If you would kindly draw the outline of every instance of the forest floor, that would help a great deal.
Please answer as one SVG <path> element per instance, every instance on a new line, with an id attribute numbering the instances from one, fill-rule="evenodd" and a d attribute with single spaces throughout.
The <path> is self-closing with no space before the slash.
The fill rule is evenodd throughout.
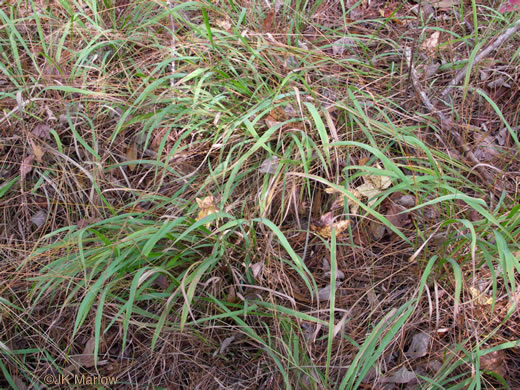
<path id="1" fill-rule="evenodd" d="M 431 389 L 520 388 L 520 246 L 520 20 L 512 5 L 493 0 L 371 1 L 244 0 L 154 1 L 106 0 L 15 0 L 0 2 L 0 257 L 0 386 L 22 389 L 85 387 L 195 389 Z"/>

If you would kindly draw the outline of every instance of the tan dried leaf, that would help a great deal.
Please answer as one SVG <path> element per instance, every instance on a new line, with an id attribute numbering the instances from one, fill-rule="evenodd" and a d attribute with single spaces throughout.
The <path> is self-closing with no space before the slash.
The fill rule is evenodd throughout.
<path id="1" fill-rule="evenodd" d="M 488 296 L 488 295 L 483 292 L 479 291 L 477 288 L 473 287 L 469 287 L 470 295 L 471 293 L 472 298 L 476 304 L 484 306 L 488 306 L 492 304 L 493 302 L 493 298 Z"/>
<path id="2" fill-rule="evenodd" d="M 135 141 L 129 145 L 126 152 L 126 157 L 127 161 L 133 161 L 137 159 L 137 146 Z M 137 165 L 133 164 L 129 164 L 128 167 L 130 171 L 134 171 Z"/>
<path id="3" fill-rule="evenodd" d="M 332 234 L 332 228 L 334 228 L 337 236 L 346 230 L 350 223 L 350 220 L 342 220 L 337 222 L 333 222 L 333 216 L 332 212 L 327 212 L 329 213 L 324 214 L 316 224 L 311 224 L 311 230 L 317 233 L 325 238 L 331 238 Z"/>
<path id="4" fill-rule="evenodd" d="M 43 155 L 45 154 L 44 150 L 31 139 L 29 139 L 33 152 L 34 156 L 36 157 L 37 161 L 41 163 L 42 161 Z"/>
<path id="5" fill-rule="evenodd" d="M 216 213 L 219 211 L 215 203 L 215 198 L 212 196 L 208 196 L 202 199 L 198 198 L 195 198 L 200 209 L 200 211 L 196 220 L 200 220 L 204 218 L 209 215 Z M 209 223 L 205 225 L 208 227 L 210 225 Z"/>
<path id="6" fill-rule="evenodd" d="M 422 43 L 420 48 L 424 51 L 429 54 L 433 54 L 439 45 L 440 31 L 435 31 L 431 36 Z"/>
<path id="7" fill-rule="evenodd" d="M 365 197 L 369 199 L 368 204 L 371 205 L 377 200 L 371 199 L 384 190 L 391 186 L 392 183 L 390 178 L 386 176 L 378 176 L 367 175 L 363 176 L 364 180 L 364 184 L 360 185 L 356 189 L 360 195 L 360 198 Z M 381 169 L 380 165 L 376 165 L 377 168 Z M 352 192 L 356 197 L 358 196 Z"/>
<path id="8" fill-rule="evenodd" d="M 24 159 L 20 167 L 20 175 L 22 180 L 24 180 L 28 173 L 30 173 L 33 168 L 33 167 L 32 163 L 34 159 L 34 155 L 30 155 Z"/>

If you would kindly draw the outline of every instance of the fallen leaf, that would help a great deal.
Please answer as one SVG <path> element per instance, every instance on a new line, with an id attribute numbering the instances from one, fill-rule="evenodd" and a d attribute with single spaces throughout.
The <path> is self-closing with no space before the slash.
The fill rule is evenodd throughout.
<path id="1" fill-rule="evenodd" d="M 390 178 L 385 176 L 373 175 L 367 175 L 363 176 L 364 180 L 364 184 L 360 185 L 356 189 L 362 197 L 369 198 L 368 205 L 372 205 L 376 200 L 374 197 L 385 189 L 391 186 L 392 183 Z M 377 168 L 381 169 L 380 165 L 376 165 Z"/>
<path id="2" fill-rule="evenodd" d="M 41 123 L 37 125 L 36 125 L 32 131 L 32 135 L 33 134 L 38 137 L 43 139 L 47 139 L 49 138 L 51 127 L 46 124 Z M 54 116 L 54 120 L 56 119 Z"/>
<path id="3" fill-rule="evenodd" d="M 220 346 L 220 348 L 215 351 L 213 355 L 214 357 L 218 355 L 216 354 L 223 354 L 225 351 L 229 346 L 235 340 L 236 336 L 231 336 L 225 339 L 224 340 Z"/>
<path id="4" fill-rule="evenodd" d="M 354 44 L 353 40 L 347 37 L 342 37 L 334 42 L 332 45 L 332 49 L 333 55 L 343 55 L 347 47 L 350 47 L 354 45 Z"/>
<path id="5" fill-rule="evenodd" d="M 410 359 L 416 359 L 427 355 L 430 341 L 430 336 L 428 333 L 420 332 L 413 336 L 412 341 L 409 347 L 407 352 L 405 354 L 406 357 Z"/>
<path id="6" fill-rule="evenodd" d="M 424 51 L 431 55 L 431 54 L 435 53 L 435 51 L 439 44 L 440 32 L 441 31 L 435 31 L 432 35 L 421 44 L 420 48 Z"/>
<path id="7" fill-rule="evenodd" d="M 24 159 L 20 167 L 20 175 L 22 180 L 24 180 L 28 173 L 30 173 L 33 168 L 33 167 L 32 163 L 34 159 L 34 155 L 30 155 Z"/>
<path id="8" fill-rule="evenodd" d="M 82 354 L 78 355 L 71 356 L 71 359 L 78 364 L 86 368 L 93 367 L 94 365 L 94 357 L 93 353 L 95 348 L 95 337 L 91 337 L 86 343 Z"/>
<path id="9" fill-rule="evenodd" d="M 207 216 L 218 212 L 218 210 L 215 204 L 215 198 L 212 196 L 208 196 L 202 199 L 196 197 L 196 201 L 200 209 L 200 211 L 196 220 L 200 220 L 206 217 Z M 205 226 L 209 227 L 210 223 L 209 223 Z"/>
<path id="10" fill-rule="evenodd" d="M 262 28 L 263 31 L 267 31 L 271 30 L 273 24 L 274 14 L 275 16 L 275 11 L 273 8 L 267 15 L 263 23 Z"/>
<path id="11" fill-rule="evenodd" d="M 137 146 L 135 141 L 129 145 L 127 149 L 126 156 L 127 161 L 133 161 L 137 159 Z M 133 164 L 129 164 L 128 167 L 130 171 L 134 171 L 137 165 Z"/>
<path id="12" fill-rule="evenodd" d="M 331 285 L 327 285 L 327 286 L 318 290 L 318 299 L 321 301 L 327 301 L 330 299 L 331 291 Z"/>
<path id="13" fill-rule="evenodd" d="M 477 141 L 478 143 L 473 152 L 474 156 L 481 162 L 488 162 L 492 160 L 500 154 L 499 149 L 497 145 L 494 141 L 494 137 L 490 136 L 486 136 Z"/>
<path id="14" fill-rule="evenodd" d="M 369 226 L 369 230 L 373 239 L 376 241 L 380 241 L 383 237 L 386 231 L 386 227 L 380 223 L 376 221 L 371 221 Z"/>
<path id="15" fill-rule="evenodd" d="M 257 262 L 259 263 L 252 264 L 250 267 L 254 278 L 257 279 L 258 277 L 262 272 L 264 267 L 264 262 Z"/>
<path id="16" fill-rule="evenodd" d="M 383 377 L 382 380 L 383 383 L 387 383 L 406 384 L 417 380 L 417 376 L 414 372 L 410 371 L 403 366 L 397 372 L 396 371 L 392 377 Z"/>
<path id="17" fill-rule="evenodd" d="M 259 172 L 262 173 L 275 174 L 279 163 L 279 158 L 276 156 L 272 156 L 263 161 L 259 169 Z"/>
<path id="18" fill-rule="evenodd" d="M 31 217 L 31 222 L 37 226 L 38 228 L 42 226 L 45 222 L 47 217 L 47 213 L 43 210 L 41 210 L 37 212 Z"/>
<path id="19" fill-rule="evenodd" d="M 331 238 L 332 234 L 332 228 L 334 228 L 336 232 L 336 236 L 339 236 L 342 232 L 346 230 L 350 223 L 350 220 L 342 220 L 337 222 L 333 222 L 333 216 L 332 212 L 328 212 L 322 216 L 319 221 L 314 224 L 311 224 L 311 230 L 317 233 L 325 238 Z"/>
<path id="20" fill-rule="evenodd" d="M 34 156 L 36 157 L 37 161 L 41 163 L 44 153 L 45 153 L 44 150 L 31 139 L 29 139 L 33 152 Z"/>
<path id="21" fill-rule="evenodd" d="M 493 301 L 493 298 L 488 296 L 488 295 L 483 292 L 479 291 L 477 288 L 473 287 L 469 287 L 470 294 L 475 303 L 479 305 L 486 306 L 492 305 Z"/>
<path id="22" fill-rule="evenodd" d="M 498 374 L 503 377 L 507 374 L 506 359 L 506 355 L 504 350 L 499 350 L 497 351 L 490 352 L 480 357 L 480 369 L 486 371 L 494 372 Z"/>

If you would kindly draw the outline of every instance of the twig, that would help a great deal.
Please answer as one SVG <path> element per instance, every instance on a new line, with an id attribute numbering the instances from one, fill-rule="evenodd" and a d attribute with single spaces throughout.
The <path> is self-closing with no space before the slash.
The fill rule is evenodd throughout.
<path id="1" fill-rule="evenodd" d="M 465 76 L 467 72 L 470 65 L 473 66 L 480 62 L 483 58 L 487 57 L 491 52 L 495 50 L 515 33 L 520 29 L 520 18 L 514 24 L 500 35 L 494 42 L 484 49 L 477 55 L 472 63 L 467 65 L 459 71 L 449 84 L 443 90 L 440 95 L 440 99 L 445 99 L 450 92 L 452 88 L 458 84 Z"/>
<path id="2" fill-rule="evenodd" d="M 422 90 L 417 73 L 412 63 L 412 53 L 410 48 L 405 48 L 405 55 L 407 63 L 410 68 L 410 72 L 412 84 L 416 92 L 419 96 L 423 104 L 432 114 L 436 116 L 442 129 L 452 134 L 458 147 L 463 151 L 474 167 L 483 179 L 490 183 L 494 183 L 495 179 L 489 172 L 485 170 L 481 163 L 476 157 L 457 131 L 453 131 L 451 118 L 449 118 L 442 112 L 436 109 L 436 108 L 426 93 Z M 495 188 L 500 189 L 502 188 L 495 183 Z"/>

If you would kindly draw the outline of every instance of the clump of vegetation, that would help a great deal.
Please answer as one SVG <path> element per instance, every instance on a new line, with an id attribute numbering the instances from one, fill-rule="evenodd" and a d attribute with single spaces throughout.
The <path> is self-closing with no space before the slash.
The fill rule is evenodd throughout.
<path id="1" fill-rule="evenodd" d="M 124 1 L 18 0 L 0 5 L 0 175 L 2 282 L 0 290 L 0 386 L 23 389 L 92 384 L 123 388 L 287 388 L 304 389 L 411 388 L 519 388 L 519 226 L 519 29 L 514 0 L 505 3 L 449 0 L 422 2 L 349 1 Z"/>

